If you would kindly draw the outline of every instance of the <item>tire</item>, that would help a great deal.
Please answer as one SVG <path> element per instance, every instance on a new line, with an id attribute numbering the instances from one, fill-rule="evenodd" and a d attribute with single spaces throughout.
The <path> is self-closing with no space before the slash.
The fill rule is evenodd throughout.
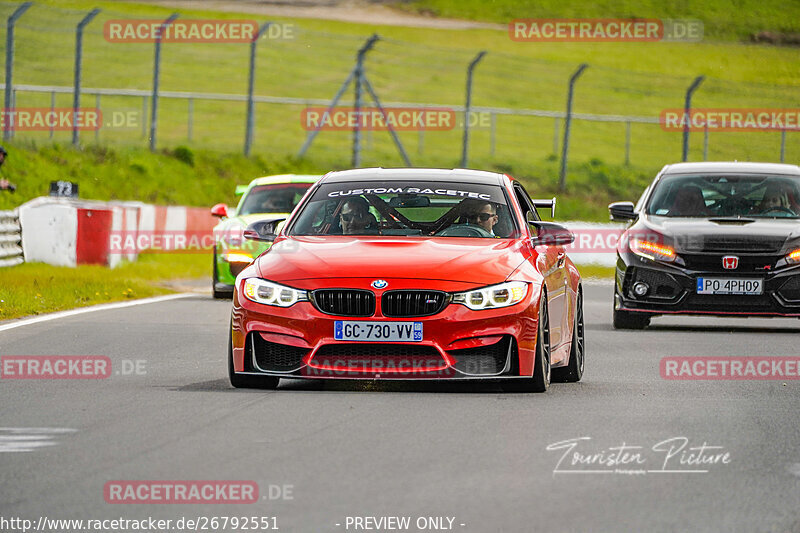
<path id="1" fill-rule="evenodd" d="M 584 371 L 585 357 L 585 332 L 583 308 L 583 300 L 582 289 L 579 288 L 576 304 L 576 308 L 572 339 L 572 345 L 569 358 L 568 366 L 552 369 L 552 380 L 555 382 L 577 382 L 581 380 Z"/>
<path id="2" fill-rule="evenodd" d="M 217 250 L 215 245 L 213 250 L 212 259 L 213 263 L 212 270 L 212 297 L 215 299 L 227 299 L 232 297 L 232 293 L 217 290 L 216 285 L 218 281 L 217 258 Z"/>
<path id="3" fill-rule="evenodd" d="M 237 374 L 234 369 L 233 361 L 232 342 L 231 334 L 229 329 L 228 352 L 228 367 L 229 381 L 234 388 L 247 388 L 273 390 L 277 388 L 281 378 L 270 376 L 261 376 Z"/>
<path id="4" fill-rule="evenodd" d="M 513 380 L 502 385 L 503 389 L 509 392 L 545 392 L 548 390 L 551 378 L 550 357 L 550 338 L 549 317 L 546 294 L 543 289 L 539 304 L 539 316 L 534 366 L 533 374 L 531 378 Z"/>
<path id="5" fill-rule="evenodd" d="M 626 311 L 620 311 L 616 309 L 613 309 L 613 325 L 614 329 L 641 330 L 646 328 L 650 323 L 650 318 L 649 314 Z"/>

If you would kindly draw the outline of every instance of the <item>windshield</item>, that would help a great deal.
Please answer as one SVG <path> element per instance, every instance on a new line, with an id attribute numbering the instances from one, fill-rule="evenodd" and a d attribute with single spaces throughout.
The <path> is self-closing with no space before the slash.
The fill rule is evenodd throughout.
<path id="1" fill-rule="evenodd" d="M 358 183 L 332 183 L 322 185 L 304 206 L 289 231 L 289 235 L 387 235 L 421 237 L 431 236 L 444 237 L 504 238 L 516 235 L 516 229 L 503 192 L 499 186 L 453 183 L 383 181 Z"/>
<path id="2" fill-rule="evenodd" d="M 311 185 L 311 183 L 282 183 L 257 186 L 252 188 L 242 202 L 238 215 L 245 215 L 267 213 L 290 213 L 298 203 Z"/>
<path id="3" fill-rule="evenodd" d="M 697 218 L 732 217 L 800 218 L 800 181 L 797 177 L 776 175 L 674 175 L 664 177 L 658 182 L 651 198 L 646 213 L 653 215 L 672 217 L 693 217 Z"/>

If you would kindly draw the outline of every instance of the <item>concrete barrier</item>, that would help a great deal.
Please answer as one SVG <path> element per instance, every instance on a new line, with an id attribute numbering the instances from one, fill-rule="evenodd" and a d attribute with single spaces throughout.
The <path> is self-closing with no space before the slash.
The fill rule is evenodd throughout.
<path id="1" fill-rule="evenodd" d="M 142 247 L 121 247 L 112 238 L 129 239 L 133 242 L 152 242 L 152 235 L 168 235 L 172 238 L 162 241 L 168 244 L 157 251 L 173 251 L 182 247 L 182 243 L 187 243 L 191 235 L 211 235 L 213 227 L 217 222 L 207 208 L 175 206 L 159 206 L 135 202 L 107 202 L 47 197 L 32 199 L 18 208 L 19 220 L 22 230 L 22 249 L 27 261 L 33 261 L 62 266 L 74 266 L 84 264 L 96 264 L 114 267 L 124 260 L 135 261 Z M 139 235 L 148 236 L 145 240 L 138 240 Z M 175 239 L 182 235 L 184 240 Z"/>

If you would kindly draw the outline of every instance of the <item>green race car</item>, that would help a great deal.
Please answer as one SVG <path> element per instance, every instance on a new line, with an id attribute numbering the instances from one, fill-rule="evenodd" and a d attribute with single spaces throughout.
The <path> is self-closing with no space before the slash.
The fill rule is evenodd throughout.
<path id="1" fill-rule="evenodd" d="M 243 195 L 235 210 L 230 211 L 226 204 L 217 204 L 211 210 L 211 214 L 222 219 L 213 229 L 215 239 L 213 259 L 212 290 L 214 298 L 227 298 L 232 296 L 236 276 L 249 264 L 272 244 L 243 239 L 242 233 L 246 226 L 256 221 L 272 217 L 287 217 L 297 204 L 311 185 L 321 177 L 317 175 L 303 175 L 285 174 L 256 178 L 247 185 L 236 186 L 236 195 Z"/>

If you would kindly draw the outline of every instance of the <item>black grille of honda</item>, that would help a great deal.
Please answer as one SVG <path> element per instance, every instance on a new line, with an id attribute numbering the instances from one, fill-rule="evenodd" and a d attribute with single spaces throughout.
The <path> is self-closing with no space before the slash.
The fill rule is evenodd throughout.
<path id="1" fill-rule="evenodd" d="M 320 311 L 327 314 L 343 316 L 372 316 L 375 311 L 375 297 L 372 291 L 356 289 L 319 289 L 312 292 L 312 298 L 315 305 Z"/>
<path id="2" fill-rule="evenodd" d="M 726 255 L 737 255 L 735 254 L 682 254 L 687 269 L 704 272 L 711 272 L 728 273 L 732 274 L 744 272 L 752 273 L 757 272 L 768 273 L 773 269 L 779 257 L 775 255 L 758 254 L 756 255 L 738 255 L 737 269 L 724 269 L 722 258 Z"/>
<path id="3" fill-rule="evenodd" d="M 509 336 L 505 336 L 504 338 L 492 345 L 456 350 L 449 350 L 447 353 L 455 359 L 454 367 L 458 370 L 470 375 L 493 375 L 500 374 L 506 366 L 510 345 L 513 339 Z"/>
<path id="4" fill-rule="evenodd" d="M 446 306 L 449 301 L 449 296 L 446 292 L 437 291 L 415 290 L 395 290 L 385 292 L 382 297 L 381 302 L 382 314 L 387 317 L 411 317 L 428 316 L 438 313 Z"/>
<path id="5" fill-rule="evenodd" d="M 761 253 L 778 252 L 785 241 L 785 237 L 773 238 L 761 235 L 712 235 L 710 236 L 695 237 L 688 240 L 683 248 L 688 252 L 711 252 L 734 253 L 738 252 L 753 253 Z"/>
<path id="6" fill-rule="evenodd" d="M 250 338 L 250 344 L 257 369 L 269 372 L 287 372 L 301 368 L 303 357 L 309 353 L 310 349 L 297 347 L 283 344 L 270 342 L 265 340 L 257 333 L 251 333 Z"/>

